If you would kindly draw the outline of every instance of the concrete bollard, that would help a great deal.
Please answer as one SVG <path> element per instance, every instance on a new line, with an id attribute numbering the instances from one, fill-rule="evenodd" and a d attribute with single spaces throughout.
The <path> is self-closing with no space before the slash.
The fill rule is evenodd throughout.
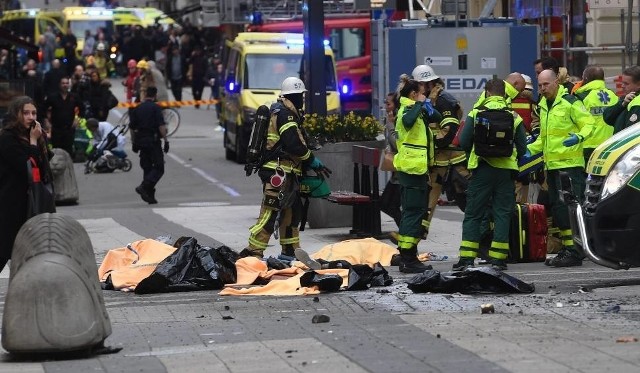
<path id="1" fill-rule="evenodd" d="M 11 262 L 9 287 L 6 295 L 2 325 L 2 345 L 8 352 L 16 354 L 64 352 L 92 350 L 100 346 L 111 333 L 111 326 L 104 302 L 97 274 L 97 267 L 90 238 L 80 223 L 65 215 L 45 213 L 31 218 L 22 226 L 15 240 Z"/>
<path id="2" fill-rule="evenodd" d="M 52 149 L 54 155 L 50 162 L 50 167 L 52 171 L 55 196 L 55 202 L 59 204 L 76 204 L 79 198 L 79 192 L 75 174 L 73 161 L 70 155 L 65 150 L 57 148 Z"/>

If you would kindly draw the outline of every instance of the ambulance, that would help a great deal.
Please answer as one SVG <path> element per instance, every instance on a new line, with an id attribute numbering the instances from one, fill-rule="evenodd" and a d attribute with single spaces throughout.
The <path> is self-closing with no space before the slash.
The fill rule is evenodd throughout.
<path id="1" fill-rule="evenodd" d="M 107 37 L 113 34 L 114 27 L 113 18 L 113 10 L 104 8 L 92 7 L 65 7 L 62 12 L 64 17 L 64 27 L 71 29 L 77 40 L 77 57 L 81 60 L 84 43 L 85 33 L 88 29 L 94 36 L 98 31 L 98 29 L 102 29 L 105 33 Z"/>
<path id="2" fill-rule="evenodd" d="M 222 102 L 220 123 L 226 129 L 223 137 L 226 159 L 244 163 L 250 136 L 257 109 L 262 105 L 269 106 L 277 100 L 283 79 L 293 76 L 301 77 L 304 42 L 303 35 L 296 33 L 276 33 L 244 32 L 237 35 L 233 42 L 228 42 L 224 54 L 226 58 L 225 83 L 221 93 Z M 325 42 L 325 77 L 328 115 L 340 113 L 340 97 L 338 91 L 334 54 L 329 45 Z"/>
<path id="3" fill-rule="evenodd" d="M 597 264 L 615 269 L 627 269 L 632 266 L 640 266 L 640 183 L 640 124 L 636 124 L 616 134 L 598 147 L 593 153 L 586 168 L 587 176 L 584 202 L 580 204 L 571 192 L 570 179 L 564 174 L 562 178 L 562 196 L 569 206 L 574 242 L 577 246 L 581 247 L 587 257 Z"/>
<path id="4" fill-rule="evenodd" d="M 24 9 L 3 11 L 0 21 L 0 26 L 10 30 L 14 35 L 23 37 L 33 44 L 37 44 L 40 36 L 44 34 L 49 26 L 55 35 L 66 33 L 63 24 L 63 16 L 62 12 L 43 9 L 32 8 L 34 9 Z M 55 57 L 60 58 L 64 57 L 64 48 L 57 48 L 55 52 Z"/>

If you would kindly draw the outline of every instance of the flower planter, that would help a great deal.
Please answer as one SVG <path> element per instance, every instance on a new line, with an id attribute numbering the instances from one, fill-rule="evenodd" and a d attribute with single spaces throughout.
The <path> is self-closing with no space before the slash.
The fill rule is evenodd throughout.
<path id="1" fill-rule="evenodd" d="M 332 170 L 331 178 L 326 181 L 330 186 L 332 191 L 344 190 L 345 191 L 353 191 L 353 164 L 351 158 L 353 145 L 360 145 L 384 149 L 384 141 L 379 141 L 375 140 L 371 141 L 328 143 L 321 149 L 313 153 L 319 158 L 325 166 Z M 319 228 L 350 227 L 352 224 L 352 207 L 334 204 L 322 199 L 311 199 L 307 220 L 310 228 Z"/>

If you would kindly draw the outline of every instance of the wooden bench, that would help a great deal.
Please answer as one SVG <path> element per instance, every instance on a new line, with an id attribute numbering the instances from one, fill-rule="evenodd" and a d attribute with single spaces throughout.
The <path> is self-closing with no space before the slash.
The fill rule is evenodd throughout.
<path id="1" fill-rule="evenodd" d="M 366 237 L 377 237 L 381 236 L 381 222 L 380 211 L 378 171 L 382 149 L 367 147 L 359 145 L 352 145 L 353 177 L 353 191 L 334 191 L 326 198 L 328 201 L 342 205 L 349 205 L 353 206 L 353 216 L 351 234 Z"/>

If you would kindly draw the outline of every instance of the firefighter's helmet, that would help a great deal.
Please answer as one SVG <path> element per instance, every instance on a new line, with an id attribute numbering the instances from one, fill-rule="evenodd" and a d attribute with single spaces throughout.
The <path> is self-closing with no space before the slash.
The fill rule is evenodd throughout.
<path id="1" fill-rule="evenodd" d="M 136 64 L 137 68 L 146 69 L 148 69 L 148 65 L 147 61 L 143 60 L 141 60 Z"/>
<path id="2" fill-rule="evenodd" d="M 294 77 L 288 77 L 282 82 L 281 91 L 281 95 L 293 94 L 306 92 L 305 86 L 302 80 L 298 78 Z"/>
<path id="3" fill-rule="evenodd" d="M 412 72 L 412 76 L 414 80 L 421 82 L 428 82 L 439 78 L 431 66 L 425 64 L 416 66 Z"/>
<path id="4" fill-rule="evenodd" d="M 105 49 L 105 44 L 101 42 L 97 44 L 96 50 L 99 51 L 104 51 Z"/>

